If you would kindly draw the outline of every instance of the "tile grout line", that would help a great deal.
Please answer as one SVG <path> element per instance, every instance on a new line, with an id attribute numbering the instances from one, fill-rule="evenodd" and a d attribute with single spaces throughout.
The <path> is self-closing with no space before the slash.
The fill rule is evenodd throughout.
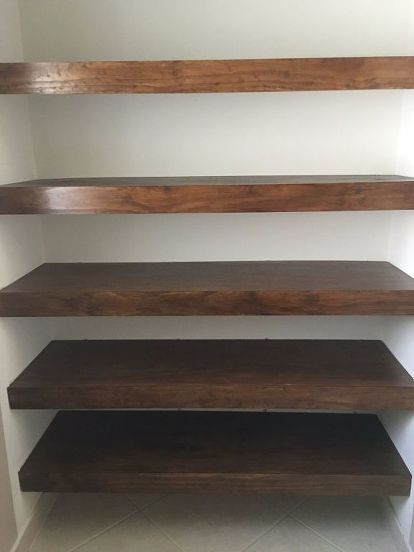
<path id="1" fill-rule="evenodd" d="M 239 552 L 245 552 L 259 540 L 272 531 L 278 525 L 284 520 L 289 517 L 290 513 L 294 511 L 302 505 L 303 505 L 307 498 L 302 498 L 296 505 L 289 508 L 284 513 L 269 529 L 265 530 L 262 534 L 257 537 L 246 546 L 242 548 Z"/>
<path id="2" fill-rule="evenodd" d="M 73 547 L 64 551 L 66 552 L 75 552 L 104 534 L 110 531 L 130 518 L 138 514 L 143 516 L 181 552 L 187 552 L 155 521 L 145 510 L 165 499 L 166 495 L 161 495 L 153 500 L 140 507 L 135 504 L 128 494 L 125 497 L 132 506 L 133 510 L 123 517 L 107 527 Z M 288 509 L 266 530 L 241 549 L 238 552 L 246 552 L 260 540 L 272 531 L 283 521 L 289 518 L 301 525 L 339 552 L 346 552 L 346 550 L 330 540 L 312 527 L 296 517 L 295 512 L 306 502 L 307 498 L 303 498 L 296 504 Z M 36 541 L 44 526 L 49 518 L 51 512 L 57 501 L 57 497 L 51 507 L 48 514 L 45 518 L 35 537 L 30 545 L 29 552 L 31 552 Z M 399 547 L 396 546 L 396 552 L 401 552 L 403 549 L 404 540 L 401 535 L 401 539 Z"/>
<path id="3" fill-rule="evenodd" d="M 138 507 L 130 497 L 127 493 L 126 497 L 139 512 L 142 512 L 146 509 L 156 504 L 162 500 L 165 499 L 165 495 L 161 495 L 156 498 L 152 501 L 150 501 L 143 506 L 139 507 Z"/>
<path id="4" fill-rule="evenodd" d="M 247 545 L 238 551 L 240 552 L 244 552 L 256 542 L 265 535 L 276 527 L 282 521 L 288 517 L 290 513 L 301 506 L 306 500 L 304 497 L 299 503 L 292 507 L 287 509 L 276 522 L 272 524 L 270 528 L 266 529 L 266 530 Z M 146 512 L 144 510 L 151 505 L 148 505 L 140 512 L 158 529 L 182 552 L 186 552 L 156 521 Z"/>
<path id="5" fill-rule="evenodd" d="M 277 520 L 274 524 L 270 525 L 272 526 L 266 530 L 262 534 L 257 537 L 246 546 L 242 548 L 239 552 L 245 552 L 256 543 L 261 539 L 267 535 L 269 533 L 283 521 L 289 517 L 289 513 L 284 513 L 281 518 Z"/>
<path id="6" fill-rule="evenodd" d="M 134 510 L 116 522 L 97 533 L 94 536 L 90 537 L 81 543 L 70 549 L 64 552 L 74 552 L 87 544 L 88 544 L 97 538 L 108 532 L 128 519 L 139 513 L 139 510 Z"/>
<path id="7" fill-rule="evenodd" d="M 58 499 L 58 498 L 57 494 L 54 499 L 47 512 L 47 513 L 35 534 L 32 540 L 28 549 L 28 552 L 31 552 L 34 544 L 37 538 L 44 527 Z"/>
<path id="8" fill-rule="evenodd" d="M 289 515 L 293 515 L 293 513 L 297 510 L 302 506 L 303 506 L 305 502 L 310 498 L 308 497 L 302 498 L 296 505 L 289 509 L 288 510 L 286 513 Z"/>
<path id="9" fill-rule="evenodd" d="M 404 535 L 395 511 L 389 497 L 385 497 L 385 499 L 381 503 L 381 509 L 382 509 L 390 530 L 393 540 L 398 552 L 409 552 L 405 544 L 405 540 Z M 397 537 L 398 533 L 398 546 L 396 542 Z"/>
<path id="10" fill-rule="evenodd" d="M 181 552 L 186 552 L 168 533 L 158 524 L 154 521 L 146 511 L 142 510 L 140 513 L 159 531 Z"/>
<path id="11" fill-rule="evenodd" d="M 306 528 L 312 532 L 324 541 L 331 545 L 332 546 L 340 552 L 347 552 L 346 550 L 340 547 L 310 526 L 303 522 L 299 519 L 292 513 L 290 517 L 301 525 Z"/>
<path id="12" fill-rule="evenodd" d="M 141 513 L 143 509 L 149 507 L 149 506 L 158 502 L 158 498 L 156 501 L 147 503 L 146 505 L 140 508 L 130 499 L 129 495 L 125 495 L 128 501 L 133 507 L 133 510 L 128 514 L 120 519 L 116 522 L 102 530 L 86 540 L 72 548 L 64 552 L 74 552 L 79 549 L 79 548 L 88 544 L 97 538 L 101 536 L 135 515 Z"/>

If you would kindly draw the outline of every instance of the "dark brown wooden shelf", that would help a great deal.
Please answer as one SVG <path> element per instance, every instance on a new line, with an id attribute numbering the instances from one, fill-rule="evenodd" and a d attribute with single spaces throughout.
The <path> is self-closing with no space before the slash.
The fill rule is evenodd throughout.
<path id="1" fill-rule="evenodd" d="M 268 315 L 305 314 L 311 315 L 330 314 L 414 314 L 414 279 L 387 262 L 341 261 L 256 261 L 250 262 L 100 263 L 76 263 L 44 264 L 0 291 L 0 316 L 60 316 L 163 315 Z"/>
<path id="2" fill-rule="evenodd" d="M 414 409 L 414 381 L 381 341 L 325 340 L 236 340 L 146 341 L 53 341 L 7 389 L 11 408 L 26 409 L 184 408 L 311 409 L 358 410 Z"/>
<path id="3" fill-rule="evenodd" d="M 392 175 L 352 176 L 253 176 L 197 177 L 84 178 L 37 180 L 0 186 L 0 214 L 82 214 L 105 213 L 194 213 L 328 211 L 381 210 L 403 210 L 414 209 L 414 179 Z"/>
<path id="4" fill-rule="evenodd" d="M 342 495 L 409 495 L 412 476 L 375 415 L 329 414 L 149 412 L 126 411 L 86 412 L 60 412 L 33 451 L 19 473 L 22 491 L 67 492 L 120 492 L 201 490 L 220 491 L 274 492 L 293 494 Z"/>
<path id="5" fill-rule="evenodd" d="M 60 62 L 0 63 L 0 93 L 85 94 L 112 93 L 192 93 L 237 92 L 298 91 L 388 89 L 414 89 L 414 56 L 403 57 L 313 58 L 279 59 L 200 60 L 184 61 L 94 61 Z"/>

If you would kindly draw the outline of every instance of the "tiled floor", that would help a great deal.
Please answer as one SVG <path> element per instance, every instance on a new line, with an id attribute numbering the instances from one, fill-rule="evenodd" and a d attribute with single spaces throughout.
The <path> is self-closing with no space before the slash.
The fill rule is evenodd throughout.
<path id="1" fill-rule="evenodd" d="M 267 496 L 225 495 L 94 495 L 83 494 L 79 495 L 60 495 L 33 544 L 30 552 L 192 552 L 399 552 L 400 544 L 396 543 L 383 508 L 383 500 L 372 498 L 302 498 Z"/>

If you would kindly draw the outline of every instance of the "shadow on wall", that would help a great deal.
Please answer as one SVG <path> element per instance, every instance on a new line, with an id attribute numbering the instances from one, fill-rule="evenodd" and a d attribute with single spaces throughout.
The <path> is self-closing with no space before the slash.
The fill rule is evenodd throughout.
<path id="1" fill-rule="evenodd" d="M 390 319 L 387 324 L 384 341 L 398 359 L 414 378 L 414 322 L 413 318 L 407 316 Z M 412 412 L 386 412 L 381 417 L 383 422 L 387 430 L 411 472 L 414 474 L 414 417 Z M 409 500 L 398 497 L 393 497 L 392 502 L 406 538 L 408 538 L 413 517 L 414 505 L 414 498 L 413 492 Z"/>
<path id="2" fill-rule="evenodd" d="M 0 403 L 4 427 L 0 427 L 0 431 L 4 430 L 4 438 L 8 453 L 8 468 L 6 459 L 4 467 L 0 465 L 0 479 L 4 474 L 8 480 L 10 475 L 11 488 L 19 533 L 24 523 L 30 515 L 38 498 L 36 494 L 24 495 L 20 492 L 18 477 L 18 470 L 54 416 L 54 411 L 11 411 L 8 406 L 7 391 L 7 386 L 46 345 L 49 341 L 49 320 L 2 318 L 0 322 L 0 363 L 1 367 L 0 378 Z M 14 506 L 10 504 L 0 508 L 1 516 Z M 5 500 L 1 487 L 0 492 L 0 501 Z M 2 453 L 0 441 L 0 457 Z"/>
<path id="3" fill-rule="evenodd" d="M 0 550 L 10 550 L 17 537 L 17 530 L 15 520 L 13 503 L 7 465 L 7 457 L 3 429 L 2 418 L 0 413 L 0 513 Z"/>
<path id="4" fill-rule="evenodd" d="M 410 546 L 413 551 L 414 549 L 414 523 L 412 526 L 410 541 Z"/>
<path id="5" fill-rule="evenodd" d="M 18 470 L 51 420 L 53 413 L 28 411 L 24 412 L 10 411 L 7 396 L 7 386 L 46 345 L 50 339 L 50 325 L 48 320 L 35 319 L 0 318 L 0 406 L 3 422 L 5 444 L 8 458 L 8 466 L 4 472 L 10 479 L 18 534 L 32 514 L 37 495 L 23 495 L 20 491 L 17 474 Z M 42 231 L 39 217 L 0 216 L 0 288 L 9 284 L 44 261 Z"/>

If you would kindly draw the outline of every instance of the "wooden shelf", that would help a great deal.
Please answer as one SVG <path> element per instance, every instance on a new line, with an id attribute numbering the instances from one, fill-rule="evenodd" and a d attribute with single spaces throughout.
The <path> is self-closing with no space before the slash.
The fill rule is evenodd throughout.
<path id="1" fill-rule="evenodd" d="M 381 341 L 323 340 L 270 340 L 128 341 L 53 341 L 7 389 L 11 408 L 32 409 L 186 408 L 309 409 L 355 410 L 414 409 L 414 381 Z"/>
<path id="2" fill-rule="evenodd" d="M 44 264 L 0 291 L 0 316 L 67 316 L 156 315 L 216 315 L 351 314 L 414 314 L 414 279 L 387 262 L 339 261 L 256 261 L 252 262 L 108 263 L 78 263 Z"/>
<path id="3" fill-rule="evenodd" d="M 0 186 L 0 214 L 82 214 L 107 213 L 208 213 L 245 212 L 343 211 L 376 210 L 403 210 L 414 209 L 414 179 L 395 175 L 349 176 L 279 176 L 178 177 L 142 178 L 84 178 L 37 180 Z"/>
<path id="4" fill-rule="evenodd" d="M 356 261 L 254 261 L 250 262 L 143 263 L 57 263 L 43 264 L 0 291 L 0 316 L 53 316 L 218 315 L 325 314 L 414 314 L 414 279 L 389 263 Z"/>
<path id="5" fill-rule="evenodd" d="M 60 492 L 139 492 L 195 490 L 265 492 L 326 495 L 410 495 L 411 475 L 376 416 L 371 415 L 331 414 L 144 412 L 119 411 L 85 412 L 59 413 L 19 472 L 22 491 Z"/>
<path id="6" fill-rule="evenodd" d="M 298 91 L 388 89 L 414 89 L 414 56 L 398 57 L 369 57 L 273 59 L 205 60 L 187 61 L 94 61 L 60 62 L 0 63 L 0 93 L 16 94 L 20 93 L 65 94 L 131 93 L 192 93 L 237 92 Z"/>

